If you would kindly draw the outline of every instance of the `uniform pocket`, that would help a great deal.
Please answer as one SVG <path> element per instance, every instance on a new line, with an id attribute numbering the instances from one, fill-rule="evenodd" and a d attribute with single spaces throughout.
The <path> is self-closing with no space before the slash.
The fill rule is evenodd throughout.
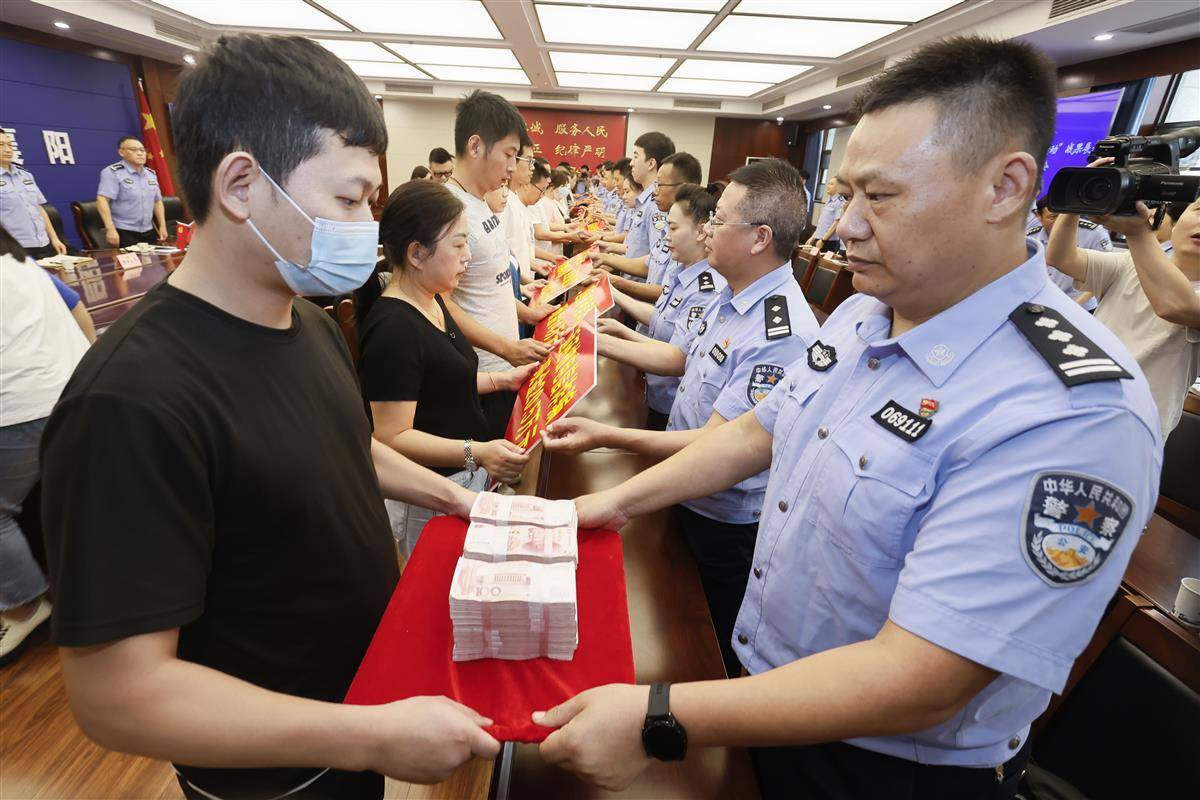
<path id="1" fill-rule="evenodd" d="M 834 447 L 826 460 L 820 490 L 818 524 L 832 542 L 861 564 L 898 569 L 906 551 L 903 541 L 905 530 L 932 475 L 932 458 L 867 419 L 859 419 L 845 425 L 833 433 Z"/>

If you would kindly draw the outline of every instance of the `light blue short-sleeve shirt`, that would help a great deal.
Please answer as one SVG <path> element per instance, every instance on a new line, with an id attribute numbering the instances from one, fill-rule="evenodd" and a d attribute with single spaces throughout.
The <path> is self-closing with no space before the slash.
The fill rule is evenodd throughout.
<path id="1" fill-rule="evenodd" d="M 1077 237 L 1077 247 L 1109 253 L 1114 249 L 1109 233 L 1101 226 L 1089 220 L 1080 219 Z M 1048 273 L 1052 282 L 1075 301 L 1084 292 L 1075 288 L 1073 279 L 1055 268 L 1048 265 Z M 1037 240 L 1045 248 L 1048 243 L 1049 234 L 1039 221 L 1027 230 L 1026 236 Z M 1093 296 L 1082 305 L 1087 310 L 1094 310 L 1099 303 Z"/>
<path id="2" fill-rule="evenodd" d="M 917 733 L 850 740 L 857 747 L 929 764 L 993 768 L 1014 756 L 1053 692 L 1061 691 L 1076 657 L 1087 644 L 1154 509 L 1162 456 L 1158 419 L 1149 388 L 1135 360 L 1113 334 L 1049 282 L 1040 245 L 1027 239 L 1032 256 L 1022 265 L 930 320 L 893 339 L 889 307 L 861 294 L 838 306 L 784 386 L 756 408 L 756 418 L 773 437 L 772 463 L 749 584 L 733 633 L 734 649 L 750 673 L 759 673 L 818 652 L 872 639 L 887 621 L 1000 675 L 947 722 Z"/>
<path id="3" fill-rule="evenodd" d="M 43 218 L 41 204 L 46 201 L 33 176 L 25 169 L 12 163 L 8 169 L 0 168 L 0 223 L 16 240 L 23 248 L 46 247 L 50 242 Z"/>
<path id="4" fill-rule="evenodd" d="M 648 335 L 657 340 L 670 344 L 687 353 L 691 341 L 707 307 L 726 286 L 725 278 L 709 266 L 705 259 L 685 267 L 673 261 L 663 277 L 664 283 L 663 292 L 657 301 L 648 328 Z M 646 372 L 647 403 L 650 408 L 662 414 L 669 414 L 681 379 L 679 376 L 664 376 Z"/>
<path id="5" fill-rule="evenodd" d="M 802 357 L 816 336 L 818 324 L 793 275 L 790 263 L 786 262 L 733 295 L 731 287 L 723 287 L 694 328 L 685 368 L 669 416 L 667 431 L 703 428 L 714 412 L 730 421 L 761 403 L 776 386 L 784 382 L 793 362 Z M 758 521 L 768 474 L 766 470 L 716 494 L 683 503 L 687 508 L 717 521 L 740 524 Z"/>
<path id="6" fill-rule="evenodd" d="M 142 233 L 153 228 L 153 214 L 155 203 L 162 198 L 161 192 L 155 172 L 147 166 L 137 171 L 123 160 L 101 170 L 97 194 L 109 199 L 114 226 L 119 229 Z"/>
<path id="7" fill-rule="evenodd" d="M 658 210 L 653 197 L 654 183 L 645 188 L 639 196 L 634 207 L 630 210 L 628 228 L 629 233 L 625 241 L 626 249 L 626 257 L 631 258 L 639 258 L 649 254 L 652 241 L 651 236 L 653 216 Z"/>

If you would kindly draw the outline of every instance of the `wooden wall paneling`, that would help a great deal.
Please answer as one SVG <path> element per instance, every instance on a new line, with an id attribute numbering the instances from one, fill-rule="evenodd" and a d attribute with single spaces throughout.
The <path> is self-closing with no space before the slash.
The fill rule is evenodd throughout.
<path id="1" fill-rule="evenodd" d="M 711 160 L 707 172 L 710 181 L 725 180 L 729 172 L 743 165 L 747 156 L 777 157 L 787 160 L 799 168 L 803 166 L 803 139 L 794 147 L 787 146 L 787 137 L 794 123 L 779 124 L 773 120 L 763 120 L 719 117 L 715 120 Z"/>

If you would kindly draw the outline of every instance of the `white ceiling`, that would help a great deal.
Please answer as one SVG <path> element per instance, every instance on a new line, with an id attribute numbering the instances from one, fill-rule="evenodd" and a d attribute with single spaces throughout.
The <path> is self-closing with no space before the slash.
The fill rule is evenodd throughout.
<path id="1" fill-rule="evenodd" d="M 1152 34 L 1119 34 L 1106 43 L 1093 42 L 1091 35 L 1195 9 L 1195 0 L 1110 0 L 1049 22 L 1051 0 L 523 0 L 0 0 L 0 19 L 104 45 L 176 60 L 224 32 L 263 31 L 310 36 L 345 60 L 376 93 L 405 92 L 399 81 L 440 97 L 460 96 L 466 86 L 490 85 L 513 100 L 545 99 L 544 93 L 575 93 L 583 105 L 688 111 L 701 106 L 730 115 L 803 118 L 843 110 L 860 81 L 838 81 L 839 76 L 898 58 L 926 40 L 967 31 L 1031 39 L 1064 64 L 1200 34 L 1200 16 Z M 70 31 L 53 30 L 53 21 L 68 21 Z"/>

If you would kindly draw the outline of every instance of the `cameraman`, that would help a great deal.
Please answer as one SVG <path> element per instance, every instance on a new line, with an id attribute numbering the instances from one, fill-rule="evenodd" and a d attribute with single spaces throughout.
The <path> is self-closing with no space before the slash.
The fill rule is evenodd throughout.
<path id="1" fill-rule="evenodd" d="M 1110 236 L 1104 228 L 1094 222 L 1077 217 L 1080 230 L 1077 241 L 1078 246 L 1084 249 L 1110 253 L 1113 249 Z M 1037 221 L 1027 229 L 1026 236 L 1037 239 L 1044 247 L 1048 244 L 1049 236 L 1059 215 L 1047 207 L 1047 197 L 1043 196 L 1036 201 L 1034 216 Z M 1047 267 L 1051 280 L 1070 297 L 1088 311 L 1093 312 L 1097 305 L 1096 299 L 1088 293 L 1074 289 L 1072 278 L 1051 267 Z"/>
<path id="2" fill-rule="evenodd" d="M 1075 244 L 1078 228 L 1076 215 L 1060 214 L 1046 248 L 1046 262 L 1074 279 L 1074 287 L 1094 293 L 1099 303 L 1094 315 L 1112 330 L 1131 351 L 1147 377 L 1158 408 L 1164 440 L 1179 421 L 1186 392 L 1200 371 L 1200 200 L 1187 205 L 1180 203 L 1170 204 L 1158 234 L 1169 237 L 1172 247 L 1168 255 L 1151 226 L 1149 209 L 1139 201 L 1136 216 L 1107 215 L 1094 221 L 1126 237 L 1130 251 L 1106 253 L 1082 249 Z M 1102 166 L 1113 159 L 1099 159 L 1088 166 Z"/>

